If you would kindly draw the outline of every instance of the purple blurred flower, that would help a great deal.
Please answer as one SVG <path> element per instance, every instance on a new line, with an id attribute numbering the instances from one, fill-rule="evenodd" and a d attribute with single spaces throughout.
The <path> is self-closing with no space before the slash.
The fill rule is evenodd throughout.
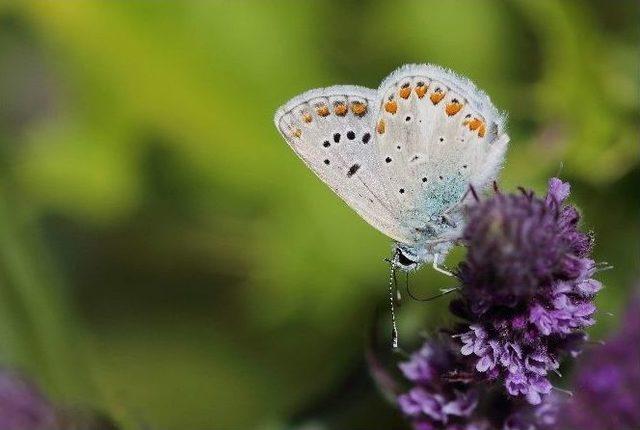
<path id="1" fill-rule="evenodd" d="M 619 332 L 602 346 L 594 349 L 587 353 L 577 369 L 575 381 L 574 397 L 567 402 L 561 413 L 561 428 L 580 430 L 595 430 L 608 429 L 625 430 L 640 429 L 640 292 L 636 294 L 628 307 Z"/>
<path id="2" fill-rule="evenodd" d="M 579 215 L 575 207 L 563 204 L 570 191 L 569 184 L 554 178 L 549 181 L 548 195 L 543 200 L 526 191 L 515 195 L 498 194 L 470 208 L 468 224 L 462 236 L 468 245 L 467 259 L 459 265 L 458 276 L 462 285 L 460 299 L 452 303 L 452 311 L 470 322 L 468 328 L 459 335 L 462 355 L 474 357 L 476 371 L 485 374 L 487 379 L 503 381 L 509 395 L 522 397 L 532 404 L 540 404 L 544 395 L 549 393 L 552 387 L 547 378 L 548 372 L 556 370 L 563 355 L 576 355 L 585 336 L 582 330 L 594 323 L 593 315 L 596 309 L 592 299 L 601 286 L 599 282 L 591 278 L 595 271 L 595 262 L 589 258 L 591 238 L 577 229 Z"/>
<path id="3" fill-rule="evenodd" d="M 454 339 L 449 335 L 427 340 L 421 349 L 411 355 L 408 361 L 400 363 L 399 367 L 411 386 L 407 391 L 397 397 L 397 403 L 399 408 L 412 424 L 415 430 L 543 430 L 548 423 L 553 423 L 556 415 L 547 413 L 548 405 L 544 403 L 538 406 L 533 406 L 526 402 L 506 395 L 503 390 L 496 389 L 495 384 L 486 384 L 483 377 L 478 377 L 478 373 L 474 371 L 476 365 L 472 359 L 461 354 Z"/>
<path id="4" fill-rule="evenodd" d="M 414 385 L 409 391 L 399 396 L 397 400 L 399 408 L 414 423 L 414 428 L 422 430 L 429 429 L 471 429 L 471 420 L 468 419 L 474 411 L 478 402 L 478 392 L 468 384 L 472 381 L 466 377 L 464 369 L 469 365 L 462 362 L 464 358 L 457 351 L 450 338 L 443 337 L 438 339 L 425 342 L 421 349 L 411 355 L 409 360 L 398 365 L 406 378 Z"/>
<path id="5" fill-rule="evenodd" d="M 51 430 L 57 428 L 56 421 L 56 414 L 54 406 L 37 390 L 37 388 L 13 371 L 2 369 L 0 372 L 0 429 L 5 430 Z"/>

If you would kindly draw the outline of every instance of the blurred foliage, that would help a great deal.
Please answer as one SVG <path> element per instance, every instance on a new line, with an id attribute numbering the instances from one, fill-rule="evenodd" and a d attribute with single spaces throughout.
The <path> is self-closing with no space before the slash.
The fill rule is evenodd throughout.
<path id="1" fill-rule="evenodd" d="M 600 295 L 601 317 L 592 334 L 597 338 L 612 328 L 639 265 L 639 184 L 638 2 L 630 1 L 356 1 L 254 1 L 228 2 L 0 2 L 0 359 L 33 373 L 52 395 L 71 404 L 91 404 L 115 415 L 122 422 L 171 429 L 277 429 L 296 424 L 304 428 L 360 428 L 398 423 L 392 409 L 384 407 L 364 369 L 363 346 L 376 309 L 385 305 L 389 241 L 360 220 L 298 161 L 276 132 L 271 119 L 277 106 L 305 89 L 339 83 L 352 83 L 374 87 L 394 68 L 408 62 L 434 62 L 474 78 L 508 114 L 512 144 L 500 184 L 507 190 L 521 184 L 542 190 L 547 178 L 558 171 L 574 185 L 574 200 L 584 211 L 585 225 L 597 233 L 596 255 L 616 267 L 600 276 L 608 288 Z M 410 303 L 401 310 L 401 334 L 437 326 L 446 316 L 446 299 L 426 304 Z M 425 269 L 412 279 L 413 288 L 427 295 L 452 281 Z M 451 266 L 462 255 L 460 249 L 447 260 Z"/>

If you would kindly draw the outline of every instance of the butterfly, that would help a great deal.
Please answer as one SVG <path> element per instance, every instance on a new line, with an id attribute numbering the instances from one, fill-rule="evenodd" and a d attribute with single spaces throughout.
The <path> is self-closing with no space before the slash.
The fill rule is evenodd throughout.
<path id="1" fill-rule="evenodd" d="M 293 150 L 317 176 L 368 223 L 394 241 L 392 266 L 411 272 L 426 263 L 432 263 L 435 269 L 450 274 L 437 266 L 461 235 L 464 227 L 464 206 L 470 202 L 470 190 L 482 190 L 495 180 L 503 162 L 509 138 L 505 131 L 506 116 L 499 112 L 485 93 L 477 88 L 472 81 L 444 68 L 429 64 L 414 64 L 400 67 L 384 79 L 377 90 L 356 86 L 335 86 L 308 91 L 293 98 L 277 110 L 274 120 L 276 127 Z"/>

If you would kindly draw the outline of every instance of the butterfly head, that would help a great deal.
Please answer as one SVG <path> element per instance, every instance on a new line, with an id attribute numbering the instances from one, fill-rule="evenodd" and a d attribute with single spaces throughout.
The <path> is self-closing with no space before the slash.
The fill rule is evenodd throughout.
<path id="1" fill-rule="evenodd" d="M 410 245 L 396 242 L 393 246 L 393 254 L 392 263 L 395 267 L 403 270 L 409 272 L 416 270 L 426 263 L 432 263 L 437 254 L 441 260 L 444 258 L 453 244 L 454 240 L 448 241 L 440 240 L 438 241 Z"/>
<path id="2" fill-rule="evenodd" d="M 409 246 L 402 244 L 396 243 L 394 244 L 392 264 L 396 267 L 408 272 L 413 271 L 419 268 L 421 264 L 417 255 Z"/>

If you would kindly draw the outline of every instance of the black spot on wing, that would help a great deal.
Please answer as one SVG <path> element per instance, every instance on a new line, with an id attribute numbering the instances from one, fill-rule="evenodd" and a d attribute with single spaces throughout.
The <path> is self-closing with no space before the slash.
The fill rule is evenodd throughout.
<path id="1" fill-rule="evenodd" d="M 351 177 L 360 169 L 360 165 L 356 163 L 357 164 L 354 164 L 350 167 L 348 172 L 347 173 L 347 177 Z"/>

